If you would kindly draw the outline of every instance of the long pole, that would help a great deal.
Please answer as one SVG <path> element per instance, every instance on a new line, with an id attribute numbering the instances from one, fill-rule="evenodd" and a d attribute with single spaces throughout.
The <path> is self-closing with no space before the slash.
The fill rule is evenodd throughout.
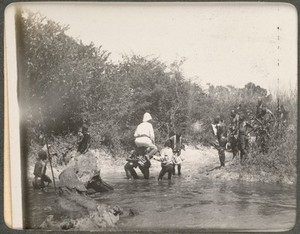
<path id="1" fill-rule="evenodd" d="M 52 161 L 50 156 L 49 147 L 48 143 L 45 129 L 44 124 L 43 116 L 40 108 L 41 119 L 42 123 L 42 128 L 44 135 L 44 139 L 46 146 L 47 150 L 47 154 L 50 165 L 52 175 L 53 183 L 55 191 L 56 193 L 56 186 L 55 179 L 53 171 Z"/>
<path id="2" fill-rule="evenodd" d="M 46 145 L 48 158 L 50 165 L 52 175 L 53 183 L 55 191 L 56 193 L 56 186 L 55 179 L 53 171 L 52 162 L 49 151 L 49 146 L 47 140 L 47 138 L 44 133 L 44 138 Z"/>

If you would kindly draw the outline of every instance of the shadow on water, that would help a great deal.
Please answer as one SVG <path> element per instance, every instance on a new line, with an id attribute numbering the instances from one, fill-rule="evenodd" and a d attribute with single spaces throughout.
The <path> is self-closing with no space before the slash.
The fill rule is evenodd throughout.
<path id="1" fill-rule="evenodd" d="M 286 230 L 293 227 L 296 215 L 296 191 L 294 187 L 271 184 L 260 184 L 233 182 L 213 181 L 205 177 L 191 178 L 177 176 L 171 180 L 166 180 L 158 181 L 153 176 L 148 180 L 128 180 L 121 177 L 109 176 L 104 180 L 115 186 L 115 191 L 104 194 L 100 194 L 93 196 L 98 202 L 114 206 L 119 204 L 126 212 L 130 209 L 134 209 L 138 211 L 139 215 L 128 218 L 121 218 L 118 226 L 124 230 L 141 229 L 168 228 L 174 229 L 201 228 L 247 230 Z M 32 225 L 36 227 L 44 220 L 47 215 L 51 214 L 60 219 L 70 215 L 70 212 L 62 209 L 57 202 L 56 194 L 51 193 L 43 194 L 39 194 L 29 191 L 30 208 Z"/>

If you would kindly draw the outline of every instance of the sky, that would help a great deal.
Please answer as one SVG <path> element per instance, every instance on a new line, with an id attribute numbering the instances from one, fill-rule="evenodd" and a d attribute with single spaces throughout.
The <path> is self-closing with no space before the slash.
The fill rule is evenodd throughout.
<path id="1" fill-rule="evenodd" d="M 38 12 L 59 23 L 70 26 L 67 34 L 87 44 L 91 42 L 112 53 L 110 57 L 113 62 L 121 61 L 123 55 L 137 54 L 151 58 L 157 57 L 168 64 L 185 57 L 185 61 L 182 68 L 185 77 L 205 87 L 207 83 L 215 85 L 232 85 L 236 87 L 243 87 L 247 82 L 252 82 L 265 88 L 272 92 L 295 89 L 297 84 L 297 11 L 292 5 L 281 3 L 162 3 L 92 3 L 88 4 L 78 3 L 28 3 L 23 6 L 34 12 Z"/>

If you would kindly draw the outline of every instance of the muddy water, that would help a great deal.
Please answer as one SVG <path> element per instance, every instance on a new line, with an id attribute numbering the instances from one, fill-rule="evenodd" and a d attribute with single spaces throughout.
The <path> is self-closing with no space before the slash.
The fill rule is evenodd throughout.
<path id="1" fill-rule="evenodd" d="M 264 184 L 244 183 L 228 181 L 228 182 L 212 180 L 202 176 L 192 178 L 175 176 L 171 181 L 166 180 L 158 181 L 153 177 L 148 180 L 125 180 L 122 174 L 118 175 L 113 175 L 105 174 L 104 179 L 115 187 L 115 191 L 93 197 L 99 202 L 111 205 L 117 204 L 127 211 L 132 208 L 140 213 L 133 217 L 123 217 L 118 224 L 121 230 L 166 229 L 201 229 L 250 230 L 287 230 L 293 227 L 296 217 L 296 191 L 295 187 L 272 184 Z M 54 193 L 40 194 L 34 193 L 30 190 L 28 200 L 31 205 L 28 215 L 29 227 L 36 227 L 50 214 L 54 215 L 55 219 L 62 219 L 69 216 L 79 217 L 87 214 L 62 210 L 58 203 Z"/>

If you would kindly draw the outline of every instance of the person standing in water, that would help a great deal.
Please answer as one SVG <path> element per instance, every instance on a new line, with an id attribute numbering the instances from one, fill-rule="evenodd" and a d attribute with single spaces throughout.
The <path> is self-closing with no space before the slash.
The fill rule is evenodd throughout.
<path id="1" fill-rule="evenodd" d="M 160 157 L 154 156 L 153 158 L 156 160 L 161 162 L 161 166 L 162 168 L 159 174 L 158 179 L 158 180 L 162 180 L 163 176 L 167 173 L 168 173 L 168 180 L 170 180 L 172 176 L 173 172 L 174 157 L 170 141 L 166 141 L 165 145 L 164 143 L 164 148 L 162 149 L 160 153 L 161 155 Z"/>
<path id="2" fill-rule="evenodd" d="M 183 144 L 182 143 L 182 138 L 181 134 L 175 134 L 169 138 L 168 141 L 170 141 L 171 146 L 174 156 L 173 174 L 174 176 L 175 174 L 175 170 L 177 165 L 178 175 L 181 175 L 181 165 L 184 159 L 183 159 L 181 155 L 181 151 L 182 149 L 185 150 L 185 148 Z"/>

